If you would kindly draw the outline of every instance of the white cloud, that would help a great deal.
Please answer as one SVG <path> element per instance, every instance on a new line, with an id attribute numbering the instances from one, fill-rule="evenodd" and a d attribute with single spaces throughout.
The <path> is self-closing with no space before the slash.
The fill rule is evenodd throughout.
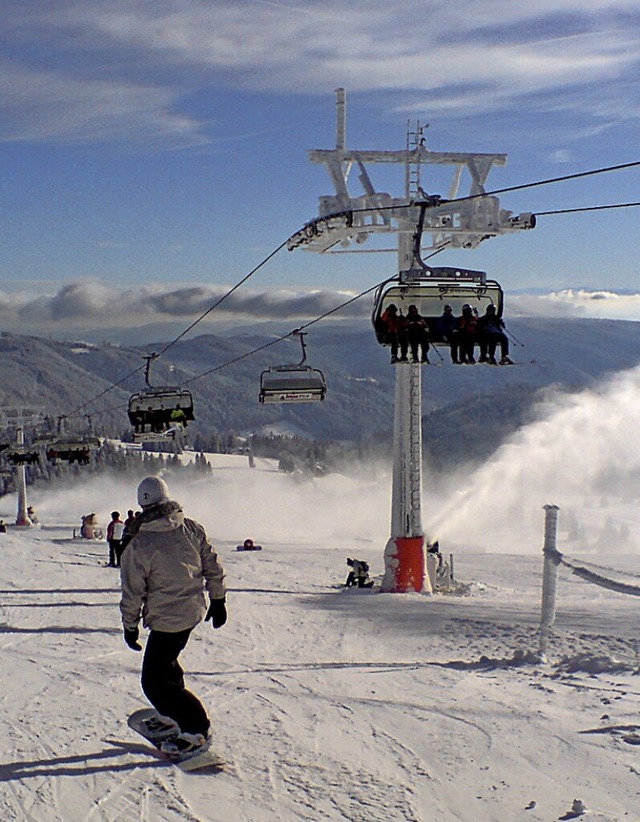
<path id="1" fill-rule="evenodd" d="M 226 286 L 213 287 L 196 285 L 170 289 L 163 285 L 148 285 L 118 290 L 117 309 L 114 313 L 114 295 L 112 285 L 88 280 L 63 285 L 53 294 L 41 294 L 34 297 L 32 292 L 0 293 L 0 323 L 3 329 L 19 333 L 63 333 L 68 329 L 124 328 L 159 322 L 180 321 L 185 327 L 215 304 L 229 291 Z M 355 292 L 294 289 L 263 292 L 246 288 L 226 299 L 210 316 L 210 321 L 255 321 L 280 320 L 295 323 L 317 317 L 349 300 Z M 355 303 L 339 313 L 343 319 L 368 316 L 369 304 Z"/>
<path id="2" fill-rule="evenodd" d="M 140 142 L 169 141 L 174 144 L 201 144 L 205 142 L 198 120 L 170 111 L 178 95 L 169 89 L 121 82 L 115 79 L 77 78 L 65 71 L 36 69 L 0 62 L 0 90 L 6 115 L 0 127 L 0 134 L 3 141 L 38 142 L 53 140 L 60 142 L 89 142 L 110 140 Z"/>
<path id="3" fill-rule="evenodd" d="M 47 332 L 61 335 L 88 330 L 95 332 L 102 328 L 137 328 L 146 324 L 174 322 L 185 327 L 215 304 L 229 289 L 225 286 L 191 285 L 170 289 L 159 283 L 118 290 L 118 312 L 113 311 L 113 288 L 109 283 L 86 280 L 62 285 L 53 293 L 0 292 L 0 325 L 6 331 L 40 335 Z M 246 288 L 232 295 L 209 315 L 208 320 L 221 328 L 231 323 L 236 324 L 276 320 L 296 324 L 313 319 L 347 302 L 356 292 L 343 290 L 289 289 L 262 291 Z M 510 295 L 508 313 L 509 318 L 520 316 L 576 317 L 640 321 L 640 294 L 622 294 L 609 291 L 567 290 L 536 295 L 528 294 Z M 331 318 L 337 320 L 369 319 L 370 298 L 365 298 L 349 305 Z M 212 328 L 205 322 L 199 329 L 201 334 Z"/>
<path id="4" fill-rule="evenodd" d="M 188 111 L 187 94 L 207 88 L 246 88 L 288 93 L 325 93 L 337 85 L 362 92 L 389 90 L 410 95 L 401 102 L 405 110 L 413 105 L 453 117 L 506 109 L 531 95 L 551 95 L 553 106 L 567 105 L 585 116 L 602 117 L 603 97 L 612 116 L 637 116 L 637 107 L 623 105 L 634 85 L 617 84 L 637 72 L 640 38 L 631 22 L 638 13 L 636 0 L 545 0 L 531 5 L 504 0 L 469 0 L 465 3 L 407 0 L 390 4 L 384 0 L 346 4 L 332 0 L 292 3 L 195 0 L 160 0 L 144 3 L 127 0 L 106 4 L 98 0 L 64 0 L 45 9 L 35 0 L 5 1 L 5 43 L 10 44 L 14 61 L 4 82 L 10 126 L 3 129 L 4 139 L 138 139 L 149 134 L 179 145 L 202 141 L 203 127 Z M 609 94 L 592 93 L 606 83 Z M 572 91 L 565 104 L 560 93 Z"/>
<path id="5" fill-rule="evenodd" d="M 608 291 L 592 291 L 584 289 L 567 289 L 542 295 L 511 295 L 509 302 L 509 316 L 525 315 L 570 316 L 598 319 L 607 319 L 640 321 L 640 294 L 636 293 L 627 294 Z"/>
<path id="6" fill-rule="evenodd" d="M 573 158 L 571 153 L 569 150 L 562 148 L 555 150 L 552 154 L 550 160 L 555 163 L 562 164 L 570 162 Z"/>

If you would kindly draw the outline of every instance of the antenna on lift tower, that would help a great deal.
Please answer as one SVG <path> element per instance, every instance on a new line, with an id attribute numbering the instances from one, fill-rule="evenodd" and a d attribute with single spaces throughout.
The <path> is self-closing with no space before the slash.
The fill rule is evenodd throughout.
<path id="1" fill-rule="evenodd" d="M 406 149 L 408 157 L 411 154 L 415 155 L 415 161 L 406 163 L 405 180 L 405 192 L 406 196 L 415 199 L 426 199 L 428 196 L 421 186 L 421 165 L 419 149 L 426 147 L 426 139 L 423 132 L 429 127 L 429 124 L 421 125 L 418 119 L 412 131 L 411 120 L 407 120 L 407 126 Z"/>
<path id="2" fill-rule="evenodd" d="M 430 277 L 429 288 L 443 281 L 445 289 L 452 289 L 463 280 L 468 287 L 485 288 L 484 273 L 451 268 L 429 269 L 419 257 L 424 234 L 431 237 L 430 249 L 459 248 L 472 249 L 491 237 L 535 227 L 535 216 L 527 213 L 516 216 L 501 207 L 498 197 L 486 194 L 485 184 L 492 167 L 506 165 L 507 155 L 430 151 L 426 146 L 423 127 L 418 122 L 413 132 L 408 126 L 406 146 L 401 150 L 348 149 L 346 143 L 346 91 L 340 87 L 336 92 L 336 145 L 334 149 L 316 149 L 309 152 L 309 161 L 326 165 L 335 193 L 319 196 L 319 215 L 288 239 L 289 251 L 299 247 L 314 252 L 393 251 L 397 252 L 399 284 L 418 289 Z M 422 485 L 421 369 L 419 364 L 401 364 L 396 369 L 391 535 L 385 549 L 385 572 L 381 588 L 385 592 L 432 592 L 425 570 L 425 540 L 421 519 Z M 368 172 L 367 164 L 394 163 L 404 166 L 405 192 L 399 197 L 376 189 Z M 449 167 L 453 173 L 447 197 L 425 193 L 421 177 L 430 165 Z M 369 240 L 397 233 L 397 245 L 393 248 L 361 248 Z M 358 169 L 359 193 L 351 192 L 351 171 Z M 460 195 L 464 175 L 470 178 L 469 195 Z"/>

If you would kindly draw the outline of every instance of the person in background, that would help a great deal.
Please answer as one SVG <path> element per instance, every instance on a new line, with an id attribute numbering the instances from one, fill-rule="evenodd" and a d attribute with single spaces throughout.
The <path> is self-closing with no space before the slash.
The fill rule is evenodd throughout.
<path id="1" fill-rule="evenodd" d="M 477 314 L 472 308 L 470 304 L 465 304 L 462 308 L 462 313 L 457 322 L 458 331 L 460 336 L 460 342 L 459 349 L 461 362 L 471 364 L 475 364 L 474 347 L 479 340 L 478 319 Z"/>
<path id="2" fill-rule="evenodd" d="M 132 535 L 131 532 L 133 523 L 135 518 L 134 511 L 130 508 L 127 512 L 127 516 L 124 522 L 124 526 L 122 538 L 121 543 L 121 552 L 122 552 L 130 540 Z"/>
<path id="3" fill-rule="evenodd" d="M 186 646 L 192 631 L 204 619 L 211 620 L 213 628 L 218 629 L 227 622 L 225 573 L 202 525 L 185 516 L 179 503 L 170 499 L 168 486 L 160 477 L 148 476 L 139 484 L 137 495 L 142 512 L 132 523 L 132 537 L 122 557 L 120 608 L 126 645 L 135 651 L 143 650 L 139 642 L 139 622 L 150 629 L 142 665 L 141 684 L 144 693 L 161 717 L 167 717 L 179 726 L 181 733 L 161 744 L 168 755 L 188 754 L 209 744 L 210 720 L 200 700 L 185 687 L 184 673 L 178 661 L 179 655 Z M 205 591 L 210 599 L 207 609 Z"/>
<path id="4" fill-rule="evenodd" d="M 98 521 L 95 512 L 92 512 L 82 517 L 81 534 L 83 538 L 90 539 L 102 539 L 103 535 L 101 529 L 98 528 Z"/>
<path id="5" fill-rule="evenodd" d="M 106 538 L 109 548 L 109 556 L 108 567 L 119 567 L 120 563 L 121 548 L 122 538 L 124 530 L 124 524 L 120 519 L 120 514 L 117 510 L 111 513 L 111 520 L 107 527 Z"/>
<path id="6" fill-rule="evenodd" d="M 437 540 L 431 544 L 428 544 L 427 553 L 432 555 L 436 557 L 438 562 L 437 568 L 440 570 L 443 564 L 443 557 L 440 549 L 438 540 Z"/>
<path id="7" fill-rule="evenodd" d="M 498 344 L 500 345 L 501 355 L 500 365 L 509 365 L 514 363 L 509 357 L 509 341 L 504 331 L 505 325 L 502 319 L 497 317 L 495 305 L 491 304 L 487 306 L 485 313 L 478 321 L 478 327 L 481 353 L 479 362 L 487 362 L 494 365 L 497 364 L 495 356 L 496 349 Z"/>
<path id="8" fill-rule="evenodd" d="M 134 433 L 139 433 L 144 432 L 145 413 L 141 407 L 139 403 L 133 412 L 130 412 L 132 417 L 134 421 Z"/>
<path id="9" fill-rule="evenodd" d="M 402 362 L 407 362 L 408 343 L 406 318 L 399 314 L 396 304 L 391 303 L 381 315 L 380 320 L 383 327 L 384 334 L 391 346 L 391 363 Z M 400 348 L 400 356 L 398 359 L 398 348 Z"/>
<path id="10" fill-rule="evenodd" d="M 449 343 L 452 364 L 459 364 L 460 360 L 458 355 L 459 345 L 459 333 L 457 325 L 457 320 L 453 313 L 452 305 L 445 305 L 441 317 L 438 319 L 437 332 L 442 340 Z"/>
<path id="11" fill-rule="evenodd" d="M 349 573 L 345 583 L 346 587 L 356 586 L 360 588 L 369 588 L 373 586 L 373 580 L 369 580 L 369 566 L 367 561 L 347 558 L 347 563 L 352 570 Z"/>
<path id="12" fill-rule="evenodd" d="M 174 409 L 170 412 L 169 419 L 170 424 L 174 425 L 176 424 L 186 427 L 188 423 L 186 414 L 179 403 L 178 403 Z"/>
<path id="13" fill-rule="evenodd" d="M 413 362 L 429 363 L 428 355 L 429 343 L 429 330 L 427 320 L 419 313 L 416 305 L 409 305 L 406 319 L 408 340 L 411 350 Z"/>

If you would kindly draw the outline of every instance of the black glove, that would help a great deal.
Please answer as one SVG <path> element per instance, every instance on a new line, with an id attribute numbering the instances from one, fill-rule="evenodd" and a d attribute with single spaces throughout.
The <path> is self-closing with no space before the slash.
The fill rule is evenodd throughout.
<path id="1" fill-rule="evenodd" d="M 132 650 L 137 651 L 142 651 L 142 646 L 138 643 L 139 633 L 138 627 L 131 629 L 124 628 L 124 639 L 126 643 Z"/>
<path id="2" fill-rule="evenodd" d="M 204 621 L 211 619 L 213 628 L 217 629 L 221 627 L 226 623 L 227 619 L 226 601 L 224 597 L 221 599 L 211 600 L 209 608 Z"/>

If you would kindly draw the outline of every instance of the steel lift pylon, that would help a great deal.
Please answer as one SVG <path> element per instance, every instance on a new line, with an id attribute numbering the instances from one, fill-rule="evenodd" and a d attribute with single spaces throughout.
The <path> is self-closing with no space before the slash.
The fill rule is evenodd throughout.
<path id="1" fill-rule="evenodd" d="M 497 197 L 485 194 L 485 184 L 492 166 L 506 164 L 506 154 L 432 152 L 426 147 L 423 128 L 418 123 L 414 132 L 407 131 L 406 149 L 396 151 L 352 150 L 346 148 L 346 92 L 341 88 L 336 90 L 336 145 L 334 149 L 309 151 L 310 161 L 326 165 L 336 193 L 320 197 L 319 216 L 309 222 L 288 240 L 289 251 L 298 248 L 322 253 L 352 250 L 369 251 L 361 245 L 371 238 L 394 234 L 398 237 L 396 248 L 370 249 L 377 251 L 397 251 L 398 279 L 400 283 L 415 280 L 427 268 L 419 257 L 423 234 L 431 234 L 433 252 L 449 248 L 474 248 L 487 238 L 535 227 L 535 215 L 527 213 L 516 216 L 501 207 Z M 420 364 L 404 363 L 396 366 L 391 517 L 390 535 L 384 551 L 385 570 L 381 587 L 382 592 L 405 593 L 412 592 L 431 593 L 431 586 L 426 572 L 425 537 L 422 521 L 422 377 Z M 404 166 L 405 195 L 399 198 L 375 189 L 367 168 L 369 163 L 395 163 Z M 450 166 L 454 171 L 447 198 L 426 193 L 422 185 L 422 169 L 430 165 Z M 354 197 L 349 188 L 351 171 L 357 169 L 362 192 Z M 460 196 L 460 188 L 465 172 L 471 181 L 468 194 Z"/>

